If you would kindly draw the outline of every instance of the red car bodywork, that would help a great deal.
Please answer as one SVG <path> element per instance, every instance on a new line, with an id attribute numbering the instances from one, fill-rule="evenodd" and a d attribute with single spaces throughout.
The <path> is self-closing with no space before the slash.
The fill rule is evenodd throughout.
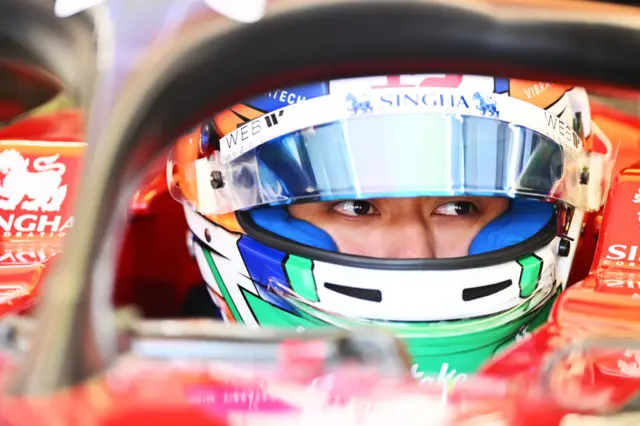
<path id="1" fill-rule="evenodd" d="M 36 160 L 43 157 L 58 156 L 55 162 L 63 165 L 64 169 L 61 178 L 60 187 L 66 186 L 66 194 L 58 211 L 43 212 L 40 208 L 35 211 L 23 209 L 24 202 L 28 200 L 27 193 L 16 194 L 24 196 L 15 209 L 0 208 L 0 228 L 2 232 L 0 242 L 0 297 L 4 300 L 0 305 L 0 314 L 19 312 L 32 304 L 38 291 L 38 286 L 50 262 L 61 250 L 61 245 L 66 232 L 73 224 L 73 198 L 79 182 L 78 175 L 81 171 L 81 163 L 85 147 L 83 140 L 84 119 L 82 112 L 71 110 L 65 110 L 52 114 L 30 117 L 0 129 L 0 152 L 17 151 L 19 155 L 16 160 L 25 162 L 1 173 L 3 190 L 0 199 L 7 199 L 15 194 L 18 185 L 7 184 L 8 179 L 34 179 L 36 186 L 39 182 L 39 172 L 33 168 Z"/>
<path id="2" fill-rule="evenodd" d="M 557 425 L 566 413 L 579 409 L 589 412 L 618 407 L 640 389 L 640 352 L 623 347 L 574 351 L 543 373 L 549 357 L 563 347 L 582 340 L 628 338 L 640 330 L 640 181 L 640 121 L 594 102 L 592 113 L 596 122 L 619 148 L 615 170 L 616 176 L 604 211 L 589 216 L 580 245 L 572 281 L 579 281 L 563 293 L 554 308 L 549 323 L 487 365 L 475 379 L 452 390 L 436 385 L 420 386 L 407 378 L 385 379 L 364 370 L 346 368 L 328 388 L 309 387 L 317 371 L 307 377 L 293 377 L 290 357 L 283 357 L 280 367 L 255 375 L 241 369 L 195 362 L 185 365 L 163 361 L 152 361 L 125 355 L 108 372 L 86 384 L 51 396 L 22 399 L 3 398 L 0 416 L 6 425 L 68 424 L 132 425 L 137 424 L 270 424 L 324 424 L 334 422 L 342 424 L 380 424 L 389 411 L 398 410 L 417 418 L 415 424 L 461 424 L 466 419 L 503 419 L 505 425 Z M 114 299 L 116 306 L 136 305 L 149 317 L 171 317 L 177 315 L 188 289 L 202 281 L 195 263 L 186 252 L 185 237 L 187 229 L 181 207 L 166 191 L 164 161 L 159 161 L 131 202 L 132 216 L 121 259 Z M 34 213 L 19 210 L 12 212 L 2 211 L 4 237 L 0 254 L 0 314 L 24 312 L 37 297 L 39 283 L 62 248 L 64 231 L 29 234 L 7 226 L 9 219 Z M 52 222 L 51 215 L 72 218 L 74 186 L 81 168 L 82 114 L 74 110 L 25 120 L 0 131 L 0 149 L 14 148 L 31 160 L 56 153 L 67 168 L 63 184 L 69 185 L 69 194 L 58 212 L 42 214 L 31 222 Z M 10 354 L 0 357 L 1 377 L 8 378 L 16 358 Z M 436 423 L 436 412 L 446 397 L 451 418 Z M 295 361 L 308 367 L 309 359 Z"/>

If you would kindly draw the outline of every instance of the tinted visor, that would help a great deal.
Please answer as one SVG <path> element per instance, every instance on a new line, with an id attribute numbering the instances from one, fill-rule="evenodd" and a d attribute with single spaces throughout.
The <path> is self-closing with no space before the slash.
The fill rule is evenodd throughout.
<path id="1" fill-rule="evenodd" d="M 586 210 L 598 210 L 601 204 L 601 173 L 591 176 L 590 171 L 601 168 L 604 157 L 566 148 L 549 137 L 522 126 L 491 118 L 468 115 L 437 113 L 416 113 L 397 115 L 361 116 L 305 128 L 273 139 L 223 165 L 216 156 L 195 161 L 198 183 L 198 210 L 204 213 L 223 213 L 266 204 L 277 205 L 300 201 L 322 201 L 387 197 L 439 196 L 522 196 L 554 201 L 561 201 Z"/>

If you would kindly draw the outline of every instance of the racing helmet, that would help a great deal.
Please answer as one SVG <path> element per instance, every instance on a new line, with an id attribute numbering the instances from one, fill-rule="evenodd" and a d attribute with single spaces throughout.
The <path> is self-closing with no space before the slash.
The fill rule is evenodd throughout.
<path id="1" fill-rule="evenodd" d="M 606 190 L 608 156 L 590 151 L 593 132 L 586 90 L 568 85 L 484 76 L 431 74 L 350 78 L 277 89 L 229 107 L 182 135 L 169 155 L 167 173 L 170 191 L 183 205 L 189 228 L 188 244 L 206 282 L 210 294 L 226 321 L 253 327 L 292 327 L 300 329 L 331 326 L 354 329 L 368 325 L 386 329 L 405 341 L 413 360 L 413 376 L 424 381 L 462 381 L 497 353 L 544 322 L 557 295 L 566 287 L 586 211 L 600 210 Z M 385 217 L 385 210 L 394 210 L 394 201 L 405 203 L 392 220 Z M 479 220 L 490 203 L 502 206 Z M 403 252 L 402 244 L 430 248 Z M 321 218 L 303 213 L 319 209 Z M 332 228 L 332 213 L 342 226 Z M 446 225 L 449 234 L 435 229 Z M 426 232 L 415 224 L 422 221 Z"/>

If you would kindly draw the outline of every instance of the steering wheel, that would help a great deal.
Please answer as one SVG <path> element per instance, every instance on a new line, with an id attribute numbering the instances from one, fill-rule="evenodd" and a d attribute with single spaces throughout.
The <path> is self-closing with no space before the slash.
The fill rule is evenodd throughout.
<path id="1" fill-rule="evenodd" d="M 364 75 L 439 72 L 473 74 L 507 74 L 519 78 L 640 88 L 640 28 L 637 16 L 608 13 L 605 6 L 598 14 L 581 2 L 549 2 L 546 10 L 524 2 L 484 1 L 479 2 L 383 0 L 369 3 L 355 0 L 310 1 L 282 0 L 269 2 L 264 18 L 247 25 L 210 12 L 205 19 L 194 17 L 172 36 L 172 42 L 154 46 L 125 82 L 118 101 L 101 120 L 90 120 L 88 136 L 91 147 L 76 208 L 76 223 L 67 240 L 68 248 L 45 282 L 45 295 L 39 306 L 31 347 L 8 390 L 18 396 L 50 394 L 69 386 L 80 384 L 106 369 L 138 339 L 162 336 L 168 346 L 174 338 L 189 338 L 216 342 L 274 342 L 296 335 L 289 332 L 258 332 L 214 326 L 208 331 L 193 329 L 188 322 L 171 322 L 173 332 L 166 332 L 166 322 L 142 321 L 132 314 L 119 321 L 110 301 L 119 244 L 127 221 L 127 205 L 146 166 L 181 134 L 206 114 L 213 113 L 238 100 L 268 89 L 313 81 Z M 393 354 L 385 361 L 391 370 L 406 368 L 400 347 L 374 334 L 358 338 L 336 332 L 329 337 L 359 343 L 373 340 Z M 5 27 L 6 13 L 0 13 L 0 32 Z M 73 72 L 62 73 L 73 81 Z M 121 336 L 128 335 L 123 347 Z"/>

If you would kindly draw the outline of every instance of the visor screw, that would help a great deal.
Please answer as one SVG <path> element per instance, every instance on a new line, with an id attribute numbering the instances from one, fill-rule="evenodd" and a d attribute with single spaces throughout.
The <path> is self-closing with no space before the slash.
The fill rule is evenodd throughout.
<path id="1" fill-rule="evenodd" d="M 204 231 L 204 236 L 207 243 L 210 243 L 211 241 L 211 234 L 208 228 L 207 227 Z"/>
<path id="2" fill-rule="evenodd" d="M 219 189 L 223 187 L 224 187 L 224 181 L 222 175 L 220 171 L 212 171 L 210 175 L 210 179 L 211 187 L 214 189 Z"/>
<path id="3" fill-rule="evenodd" d="M 562 257 L 566 257 L 569 256 L 571 247 L 571 243 L 568 239 L 562 238 L 561 238 L 558 245 L 558 255 Z"/>
<path id="4" fill-rule="evenodd" d="M 587 168 L 583 168 L 581 171 L 579 178 L 579 181 L 580 185 L 588 185 L 590 174 L 589 176 L 589 171 Z"/>

